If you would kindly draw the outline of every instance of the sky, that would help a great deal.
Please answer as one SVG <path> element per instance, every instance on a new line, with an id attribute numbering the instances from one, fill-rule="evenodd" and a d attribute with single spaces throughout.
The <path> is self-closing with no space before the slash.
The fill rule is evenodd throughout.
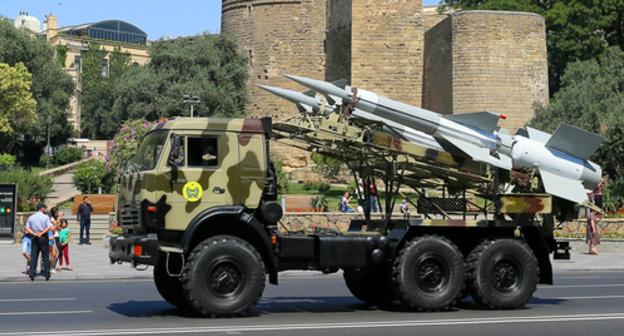
<path id="1" fill-rule="evenodd" d="M 124 20 L 137 26 L 148 34 L 148 39 L 153 40 L 169 36 L 173 37 L 193 35 L 204 32 L 215 33 L 220 31 L 221 0 L 53 0 L 0 0 L 0 15 L 13 19 L 22 11 L 27 11 L 31 15 L 36 17 L 43 23 L 46 14 L 52 13 L 58 17 L 59 26 L 73 25 L 111 19 Z M 425 0 L 424 5 L 430 5 L 436 4 L 438 0 Z"/>

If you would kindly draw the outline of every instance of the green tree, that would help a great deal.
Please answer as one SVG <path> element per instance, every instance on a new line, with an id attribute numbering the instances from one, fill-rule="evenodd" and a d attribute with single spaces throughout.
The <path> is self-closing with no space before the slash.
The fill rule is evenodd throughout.
<path id="1" fill-rule="evenodd" d="M 328 179 L 336 178 L 339 174 L 343 166 L 341 161 L 316 153 L 311 154 L 311 159 L 315 164 L 313 171 L 321 175 L 323 178 Z"/>
<path id="2" fill-rule="evenodd" d="M 562 85 L 560 90 L 556 93 L 548 106 L 537 109 L 535 118 L 530 122 L 531 126 L 548 131 L 553 132 L 561 122 L 569 123 L 593 132 L 599 133 L 605 137 L 605 141 L 593 157 L 602 167 L 604 172 L 609 175 L 612 180 L 609 189 L 618 188 L 624 192 L 624 112 L 624 56 L 624 52 L 618 47 L 611 47 L 595 59 L 575 62 L 570 64 L 562 77 Z"/>
<path id="3" fill-rule="evenodd" d="M 74 171 L 73 182 L 76 187 L 83 193 L 88 194 L 97 192 L 100 187 L 103 192 L 108 192 L 112 185 L 110 182 L 110 176 L 103 162 L 99 160 L 93 159 L 79 164 Z"/>
<path id="4" fill-rule="evenodd" d="M 16 132 L 21 132 L 25 131 L 28 125 L 33 123 L 36 118 L 35 112 L 36 106 L 36 102 L 32 96 L 31 89 L 31 76 L 24 64 L 21 62 L 12 67 L 4 63 L 0 63 L 0 135 L 7 137 L 12 138 Z"/>
<path id="5" fill-rule="evenodd" d="M 125 74 L 115 90 L 115 102 L 113 110 L 116 120 L 143 118 L 155 120 L 161 117 L 188 115 L 188 106 L 183 104 L 183 95 L 188 94 L 199 96 L 201 102 L 195 109 L 197 116 L 242 116 L 247 99 L 245 83 L 248 75 L 248 67 L 246 59 L 239 53 L 236 44 L 228 37 L 204 34 L 188 38 L 181 38 L 173 40 L 162 40 L 153 43 L 150 48 L 151 63 L 143 67 L 134 67 Z"/>
<path id="6" fill-rule="evenodd" d="M 624 0 L 482 0 L 443 0 L 442 3 L 446 6 L 458 9 L 474 9 L 507 10 L 533 12 L 544 16 L 546 23 L 551 93 L 556 92 L 559 88 L 564 70 L 570 62 L 590 59 L 600 54 L 610 46 L 617 46 L 624 47 Z"/>
<path id="7" fill-rule="evenodd" d="M 36 113 L 39 121 L 33 124 L 21 134 L 17 134 L 9 139 L 0 139 L 0 147 L 15 153 L 19 147 L 24 147 L 28 141 L 35 145 L 36 150 L 24 151 L 32 156 L 33 161 L 38 160 L 41 148 L 45 145 L 47 130 L 46 120 L 49 115 L 52 119 L 51 139 L 52 145 L 63 144 L 72 134 L 72 128 L 68 122 L 66 113 L 69 103 L 69 99 L 74 89 L 73 81 L 55 58 L 55 51 L 45 41 L 31 36 L 25 32 L 15 28 L 10 20 L 0 18 L 0 62 L 14 66 L 21 61 L 32 75 L 32 95 L 37 103 Z M 16 139 L 25 139 L 16 143 Z"/>
<path id="8" fill-rule="evenodd" d="M 104 139 L 110 139 L 118 129 L 121 122 L 112 111 L 115 99 L 113 95 L 123 76 L 130 68 L 130 55 L 121 51 L 119 47 L 115 48 L 113 52 L 109 53 L 101 49 L 100 45 L 95 42 L 90 42 L 89 49 L 83 54 L 82 69 L 83 96 L 82 105 L 83 117 L 81 123 L 83 134 L 91 138 Z"/>

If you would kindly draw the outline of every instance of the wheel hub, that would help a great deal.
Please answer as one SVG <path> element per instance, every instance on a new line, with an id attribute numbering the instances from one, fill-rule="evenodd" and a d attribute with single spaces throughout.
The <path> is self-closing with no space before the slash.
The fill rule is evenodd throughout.
<path id="1" fill-rule="evenodd" d="M 509 260 L 504 259 L 499 261 L 495 264 L 493 273 L 494 279 L 494 284 L 497 290 L 504 292 L 511 292 L 517 288 L 520 280 L 520 277 L 516 266 L 513 262 Z"/>
<path id="2" fill-rule="evenodd" d="M 445 286 L 448 281 L 449 276 L 449 272 L 445 264 L 437 257 L 432 255 L 430 256 L 423 256 L 416 270 L 415 278 L 418 285 L 422 290 L 429 292 L 438 292 Z"/>
<path id="3" fill-rule="evenodd" d="M 243 276 L 239 266 L 231 261 L 221 261 L 214 264 L 208 278 L 209 283 L 209 287 L 213 293 L 219 296 L 231 296 L 241 289 L 243 284 Z"/>

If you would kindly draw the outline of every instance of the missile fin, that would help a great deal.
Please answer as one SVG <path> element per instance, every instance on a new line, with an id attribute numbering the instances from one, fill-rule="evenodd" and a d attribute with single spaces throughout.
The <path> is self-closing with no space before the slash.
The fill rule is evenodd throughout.
<path id="1" fill-rule="evenodd" d="M 531 139 L 545 144 L 549 141 L 552 136 L 552 134 L 547 133 L 537 129 L 529 127 L 526 127 L 527 135 L 527 137 Z"/>
<path id="2" fill-rule="evenodd" d="M 470 127 L 488 131 L 491 132 L 497 131 L 499 129 L 498 124 L 498 120 L 500 119 L 500 115 L 492 112 L 482 111 L 484 112 L 466 113 L 449 115 L 445 115 L 444 118 L 457 122 Z"/>
<path id="3" fill-rule="evenodd" d="M 469 157 L 473 160 L 489 164 L 502 169 L 511 170 L 512 168 L 512 162 L 511 158 L 505 155 L 500 155 L 500 157 L 496 157 L 492 156 L 487 148 L 477 146 L 459 139 L 454 138 L 444 137 L 441 142 L 444 148 L 444 143 L 451 144 L 454 148 L 448 151 L 457 153 L 458 151 Z"/>
<path id="4" fill-rule="evenodd" d="M 601 144 L 603 140 L 601 136 L 581 129 L 574 126 L 562 123 L 554 134 L 553 134 L 545 145 L 546 147 L 564 152 L 581 159 L 586 160 L 596 151 Z"/>
<path id="5" fill-rule="evenodd" d="M 580 204 L 588 201 L 587 194 L 585 188 L 580 180 L 569 179 L 556 174 L 551 173 L 544 170 L 540 169 L 540 175 L 546 192 L 555 196 Z"/>

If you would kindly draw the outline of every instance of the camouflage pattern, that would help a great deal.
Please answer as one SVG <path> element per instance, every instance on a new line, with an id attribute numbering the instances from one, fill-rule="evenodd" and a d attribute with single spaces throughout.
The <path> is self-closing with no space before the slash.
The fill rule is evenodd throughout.
<path id="1" fill-rule="evenodd" d="M 166 230 L 185 230 L 192 219 L 207 208 L 226 205 L 243 205 L 253 210 L 259 205 L 265 185 L 268 165 L 262 125 L 259 119 L 186 118 L 185 118 L 179 118 L 157 124 L 150 132 L 168 132 L 167 140 L 162 148 L 157 164 L 153 170 L 125 173 L 119 184 L 118 209 L 138 209 L 140 202 L 145 199 L 154 203 L 165 195 L 166 201 L 172 208 L 166 215 L 165 220 Z M 169 137 L 173 134 L 184 137 L 184 146 L 187 147 L 189 137 L 205 137 L 217 139 L 217 165 L 206 167 L 189 167 L 187 157 L 184 166 L 173 168 L 166 164 L 173 144 Z M 184 195 L 183 188 L 190 182 L 197 182 L 201 188 L 201 199 L 196 201 L 188 196 L 198 195 L 199 191 L 194 187 Z M 120 213 L 119 217 L 122 225 L 124 216 Z"/>
<path id="2" fill-rule="evenodd" d="M 497 196 L 496 206 L 500 208 L 500 212 L 508 214 L 550 214 L 552 211 L 552 196 L 548 194 L 502 194 Z"/>

